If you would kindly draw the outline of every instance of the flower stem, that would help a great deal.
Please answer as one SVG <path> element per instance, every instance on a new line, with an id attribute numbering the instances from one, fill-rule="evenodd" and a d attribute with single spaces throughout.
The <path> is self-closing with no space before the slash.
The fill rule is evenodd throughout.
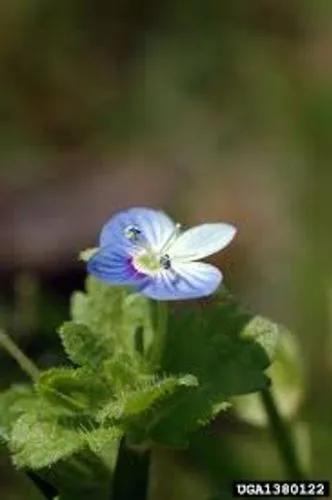
<path id="1" fill-rule="evenodd" d="M 167 322 L 168 312 L 167 303 L 162 301 L 157 301 L 156 313 L 155 336 L 153 344 L 151 351 L 151 359 L 154 366 L 159 366 L 162 356 L 165 344 L 166 339 L 167 327 Z"/>
<path id="2" fill-rule="evenodd" d="M 173 455 L 173 451 L 165 449 L 161 447 L 155 446 L 151 448 L 150 456 L 149 483 L 147 493 L 147 500 L 164 500 L 173 498 L 174 488 L 174 483 L 177 478 L 174 472 L 180 473 L 175 469 L 177 468 L 176 457 L 176 451 Z"/>
<path id="3" fill-rule="evenodd" d="M 123 438 L 120 445 L 117 463 L 113 476 L 111 496 L 112 500 L 127 500 L 131 499 L 138 500 L 145 500 L 147 496 L 149 461 L 149 452 L 138 452 L 128 447 L 125 442 L 125 438 Z"/>
<path id="4" fill-rule="evenodd" d="M 48 500 L 53 500 L 57 498 L 57 494 L 58 492 L 56 488 L 50 483 L 49 483 L 43 478 L 33 471 L 29 470 L 25 472 L 25 473 L 34 484 L 36 489 Z"/>
<path id="5" fill-rule="evenodd" d="M 261 392 L 261 398 L 270 422 L 271 431 L 273 435 L 286 471 L 287 475 L 290 479 L 296 479 L 298 480 L 305 479 L 305 475 L 302 469 L 299 458 L 297 455 L 292 434 L 290 429 L 282 418 L 279 412 L 274 398 L 270 390 L 266 389 Z"/>
<path id="6" fill-rule="evenodd" d="M 0 330 L 0 345 L 13 357 L 20 367 L 31 379 L 35 381 L 39 378 L 39 370 L 35 364 L 27 357 L 15 343 L 4 331 Z"/>

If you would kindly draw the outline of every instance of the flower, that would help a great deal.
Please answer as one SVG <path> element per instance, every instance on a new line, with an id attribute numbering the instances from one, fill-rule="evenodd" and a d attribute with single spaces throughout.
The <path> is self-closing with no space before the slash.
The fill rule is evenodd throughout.
<path id="1" fill-rule="evenodd" d="M 199 260 L 219 251 L 229 244 L 236 232 L 235 227 L 229 224 L 221 223 L 210 223 L 197 226 L 182 232 L 180 224 L 176 224 L 162 211 L 146 208 L 131 208 L 116 214 L 106 223 L 101 232 L 99 250 L 87 261 L 88 272 L 97 278 L 110 284 L 127 285 L 133 286 L 141 293 L 150 298 L 158 300 L 172 300 L 189 299 L 207 296 L 213 293 L 218 287 L 222 280 L 222 273 L 214 266 Z"/>

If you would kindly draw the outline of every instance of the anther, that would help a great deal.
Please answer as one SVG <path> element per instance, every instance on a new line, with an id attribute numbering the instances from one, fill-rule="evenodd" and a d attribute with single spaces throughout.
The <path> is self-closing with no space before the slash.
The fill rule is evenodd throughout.
<path id="1" fill-rule="evenodd" d="M 166 270 L 170 269 L 171 267 L 171 260 L 168 254 L 166 254 L 160 257 L 160 265 Z"/>
<path id="2" fill-rule="evenodd" d="M 133 242 L 137 242 L 138 241 L 141 234 L 141 230 L 136 226 L 129 226 L 125 228 L 123 232 L 126 238 Z"/>

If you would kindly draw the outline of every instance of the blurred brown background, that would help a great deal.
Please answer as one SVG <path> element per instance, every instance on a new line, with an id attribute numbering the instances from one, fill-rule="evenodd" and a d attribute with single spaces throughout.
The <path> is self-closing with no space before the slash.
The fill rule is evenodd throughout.
<path id="1" fill-rule="evenodd" d="M 79 250 L 95 245 L 100 227 L 115 210 L 134 205 L 161 207 L 188 225 L 213 220 L 234 222 L 239 229 L 237 240 L 220 258 L 227 286 L 249 306 L 284 323 L 296 332 L 301 345 L 307 390 L 298 418 L 308 424 L 312 477 L 332 479 L 331 323 L 332 319 L 331 233 L 332 85 L 332 5 L 329 1 L 227 0 L 143 2 L 132 0 L 59 0 L 55 2 L 2 0 L 0 6 L 0 267 L 0 322 L 42 367 L 60 360 L 62 352 L 53 329 L 67 315 L 67 300 L 72 289 L 83 285 L 84 267 L 76 260 Z M 4 451 L 0 463 L 0 487 L 6 500 L 28 498 L 26 478 L 13 471 Z M 0 352 L 1 388 L 22 377 L 10 360 Z"/>

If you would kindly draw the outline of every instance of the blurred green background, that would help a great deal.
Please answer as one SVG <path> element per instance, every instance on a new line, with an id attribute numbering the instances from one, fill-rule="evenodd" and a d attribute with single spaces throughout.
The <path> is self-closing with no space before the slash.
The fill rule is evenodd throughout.
<path id="1" fill-rule="evenodd" d="M 67 301 L 72 289 L 83 286 L 84 268 L 77 260 L 78 251 L 95 244 L 99 228 L 115 210 L 134 205 L 161 207 L 188 225 L 213 220 L 234 222 L 239 229 L 236 241 L 218 260 L 224 271 L 226 285 L 248 306 L 285 324 L 294 331 L 300 345 L 305 391 L 293 419 L 299 447 L 313 479 L 332 479 L 332 402 L 331 395 L 332 353 L 331 331 L 332 313 L 331 215 L 332 159 L 332 3 L 327 1 L 231 0 L 140 2 L 133 0 L 60 0 L 56 2 L 5 0 L 0 2 L 0 267 L 0 323 L 41 367 L 63 362 L 63 353 L 54 329 L 67 315 Z M 247 424 L 217 424 L 212 433 L 210 429 L 195 437 L 185 475 L 177 476 L 165 486 L 165 500 L 183 500 L 194 485 L 198 498 L 204 498 L 212 483 L 222 485 L 222 477 L 284 478 L 276 450 L 267 430 Z M 5 450 L 0 451 L 0 493 L 5 500 L 40 498 L 24 475 L 12 469 Z M 24 378 L 12 361 L 0 351 L 0 388 Z"/>

